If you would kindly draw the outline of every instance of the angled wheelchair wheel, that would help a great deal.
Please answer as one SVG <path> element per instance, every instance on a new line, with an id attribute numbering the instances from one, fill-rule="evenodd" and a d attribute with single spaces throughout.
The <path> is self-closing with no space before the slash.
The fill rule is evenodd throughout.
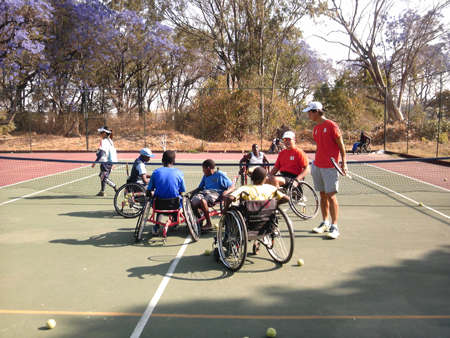
<path id="1" fill-rule="evenodd" d="M 123 185 L 119 188 L 115 194 L 114 199 L 114 207 L 118 214 L 126 218 L 133 218 L 138 216 L 141 214 L 145 198 L 146 189 L 141 185 L 137 183 L 128 183 Z"/>
<path id="2" fill-rule="evenodd" d="M 281 264 L 284 264 L 290 261 L 292 257 L 294 249 L 294 231 L 290 219 L 282 209 L 277 208 L 276 219 L 276 227 L 273 233 L 265 238 L 262 242 L 267 248 L 269 254 L 273 259 L 275 261 Z"/>
<path id="3" fill-rule="evenodd" d="M 241 269 L 245 261 L 247 254 L 247 232 L 244 219 L 241 213 L 236 209 L 231 209 L 221 218 L 217 235 L 217 246 L 220 258 L 225 266 L 232 271 L 237 271 Z"/>
<path id="4" fill-rule="evenodd" d="M 298 182 L 297 187 L 293 187 L 292 183 L 289 185 L 287 193 L 290 199 L 289 204 L 294 213 L 298 216 L 303 219 L 310 219 L 314 218 L 317 214 L 319 209 L 319 202 L 318 197 L 314 189 L 307 183 L 303 181 Z"/>
<path id="5" fill-rule="evenodd" d="M 366 154 L 364 155 L 371 153 L 371 146 L 369 145 L 367 145 L 363 147 L 363 154 Z"/>
<path id="6" fill-rule="evenodd" d="M 201 235 L 200 225 L 197 218 L 194 213 L 192 207 L 191 202 L 188 197 L 184 196 L 183 195 L 182 202 L 183 212 L 185 220 L 186 223 L 190 232 L 192 239 L 196 242 L 198 241 Z"/>
<path id="7" fill-rule="evenodd" d="M 134 235 L 136 243 L 138 243 L 142 238 L 144 229 L 146 225 L 151 207 L 151 201 L 148 199 L 146 199 L 143 206 L 141 214 L 139 216 L 135 230 L 135 234 Z"/>
<path id="8" fill-rule="evenodd" d="M 360 155 L 362 152 L 361 146 L 358 146 L 354 152 L 355 154 Z"/>

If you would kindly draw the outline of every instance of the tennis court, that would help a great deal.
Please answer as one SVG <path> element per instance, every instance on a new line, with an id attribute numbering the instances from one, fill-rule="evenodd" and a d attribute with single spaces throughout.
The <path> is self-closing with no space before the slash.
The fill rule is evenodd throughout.
<path id="1" fill-rule="evenodd" d="M 293 259 L 284 266 L 275 263 L 264 249 L 259 255 L 249 254 L 242 270 L 234 273 L 203 252 L 213 244 L 214 231 L 203 233 L 198 243 L 191 242 L 188 228 L 183 225 L 178 231 L 169 233 L 167 244 L 149 234 L 150 227 L 146 228 L 143 240 L 136 245 L 133 235 L 137 219 L 123 219 L 114 211 L 112 188 L 105 198 L 93 196 L 99 189 L 98 167 L 92 170 L 84 153 L 71 158 L 80 162 L 53 162 L 5 159 L 15 155 L 0 157 L 1 178 L 0 199 L 0 253 L 2 258 L 0 268 L 0 337 L 265 337 L 268 327 L 277 329 L 277 337 L 449 337 L 450 331 L 450 167 L 423 161 L 401 161 L 379 162 L 387 155 L 349 156 L 350 164 L 353 179 L 341 178 L 339 223 L 341 235 L 337 240 L 328 240 L 325 234 L 312 234 L 311 229 L 320 223 L 320 214 L 313 220 L 302 220 L 289 211 L 295 230 L 295 247 Z M 229 177 L 236 175 L 241 154 L 193 154 L 187 158 L 177 157 L 177 165 L 185 173 L 187 190 L 197 187 L 202 175 L 200 164 L 204 158 L 213 158 Z M 126 161 L 134 159 L 132 154 L 121 154 L 119 164 L 111 176 L 116 183 L 124 183 L 126 178 Z M 56 320 L 56 327 L 50 331 L 44 327 L 49 317 Z M 52 158 L 43 154 L 22 154 L 16 157 Z M 151 161 L 151 168 L 159 167 L 161 154 Z M 305 265 L 297 266 L 298 258 L 304 259 Z M 276 157 L 268 157 L 273 164 Z"/>

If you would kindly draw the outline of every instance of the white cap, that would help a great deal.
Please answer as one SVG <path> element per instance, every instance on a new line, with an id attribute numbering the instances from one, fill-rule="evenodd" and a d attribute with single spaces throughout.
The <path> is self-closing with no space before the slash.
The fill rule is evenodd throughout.
<path id="1" fill-rule="evenodd" d="M 148 157 L 155 157 L 155 155 L 153 155 L 151 150 L 148 148 L 144 148 L 140 150 L 140 154 Z"/>
<path id="2" fill-rule="evenodd" d="M 97 131 L 101 133 L 101 132 L 105 132 L 105 133 L 109 134 L 112 132 L 109 130 L 105 129 L 105 127 L 103 127 L 97 130 Z"/>
<path id="3" fill-rule="evenodd" d="M 311 110 L 322 110 L 323 108 L 322 104 L 319 102 L 311 102 L 307 108 L 303 110 L 303 112 L 307 112 Z"/>
<path id="4" fill-rule="evenodd" d="M 282 139 L 286 138 L 291 139 L 295 139 L 295 135 L 294 132 L 290 131 L 286 131 L 283 135 Z"/>

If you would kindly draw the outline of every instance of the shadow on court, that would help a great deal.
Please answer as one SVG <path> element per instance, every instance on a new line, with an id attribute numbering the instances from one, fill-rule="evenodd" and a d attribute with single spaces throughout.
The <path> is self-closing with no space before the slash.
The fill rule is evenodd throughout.
<path id="1" fill-rule="evenodd" d="M 217 277 L 207 280 L 211 283 L 210 290 L 216 288 L 214 297 L 192 301 L 164 302 L 159 305 L 145 327 L 141 337 L 245 337 L 264 337 L 267 327 L 276 327 L 278 337 L 448 337 L 450 333 L 450 317 L 440 316 L 447 313 L 450 296 L 449 280 L 450 274 L 450 247 L 446 246 L 439 250 L 435 250 L 421 260 L 409 259 L 401 260 L 396 267 L 373 266 L 355 271 L 349 280 L 335 284 L 331 289 L 302 289 L 300 279 L 297 285 L 281 288 L 253 285 L 252 294 L 240 293 L 239 285 L 245 272 L 233 273 L 222 270 Z M 87 318 L 79 316 L 54 316 L 59 325 L 66 328 L 58 333 L 58 337 L 128 337 L 135 327 L 145 307 L 127 309 L 135 316 L 91 316 Z M 198 265 L 195 257 L 182 257 L 174 276 L 187 281 L 189 275 L 206 273 L 209 263 L 204 267 Z M 130 277 L 144 278 L 147 274 L 164 274 L 171 263 L 166 263 L 151 267 L 129 268 Z M 170 289 L 176 293 L 198 293 L 198 280 L 192 278 L 182 290 Z M 227 292 L 233 283 L 234 291 L 226 297 L 221 297 L 221 288 L 217 287 L 222 279 L 228 279 Z M 293 316 L 288 319 L 271 319 L 263 316 Z M 242 317 L 227 318 L 224 314 Z M 343 318 L 326 317 L 339 315 Z M 425 316 L 438 316 L 433 319 Z M 190 270 L 195 265 L 195 271 Z"/>

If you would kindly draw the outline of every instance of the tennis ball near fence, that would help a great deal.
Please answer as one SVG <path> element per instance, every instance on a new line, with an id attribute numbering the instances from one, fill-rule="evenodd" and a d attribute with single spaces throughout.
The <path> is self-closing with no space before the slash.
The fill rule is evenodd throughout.
<path id="1" fill-rule="evenodd" d="M 419 206 L 423 206 L 423 203 L 421 202 L 419 202 Z"/>
<path id="2" fill-rule="evenodd" d="M 304 265 L 304 263 L 303 259 L 298 259 L 297 264 L 300 266 Z"/>
<path id="3" fill-rule="evenodd" d="M 53 329 L 56 325 L 56 324 L 55 320 L 51 319 L 49 319 L 46 323 L 46 327 L 49 329 Z"/>
<path id="4" fill-rule="evenodd" d="M 276 330 L 273 328 L 269 328 L 267 331 L 267 337 L 275 337 L 276 335 Z"/>
<path id="5" fill-rule="evenodd" d="M 447 178 L 444 178 L 444 181 L 447 181 Z"/>
<path id="6" fill-rule="evenodd" d="M 208 250 L 205 250 L 204 254 L 207 256 L 209 256 L 211 252 L 209 251 L 211 250 L 206 249 Z"/>

